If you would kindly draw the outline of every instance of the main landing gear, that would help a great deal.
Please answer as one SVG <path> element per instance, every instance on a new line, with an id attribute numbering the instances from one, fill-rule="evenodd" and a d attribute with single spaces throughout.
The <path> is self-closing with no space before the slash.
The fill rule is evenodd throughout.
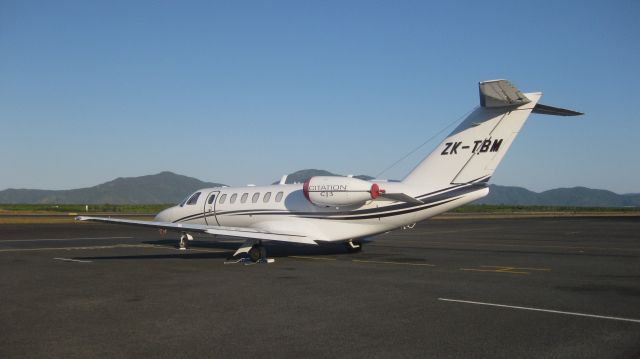
<path id="1" fill-rule="evenodd" d="M 251 248 L 248 252 L 249 257 L 253 262 L 257 262 L 261 260 L 266 260 L 266 250 L 263 245 L 260 243 L 251 247 Z"/>
<path id="2" fill-rule="evenodd" d="M 363 246 L 362 242 L 353 240 L 349 240 L 349 241 L 345 243 L 345 247 L 346 246 L 348 252 L 353 253 L 359 252 L 361 251 Z"/>
<path id="3" fill-rule="evenodd" d="M 242 263 L 248 264 L 263 263 L 273 263 L 275 260 L 271 258 L 267 258 L 266 250 L 261 241 L 256 239 L 247 239 L 241 247 L 236 251 L 232 257 L 235 257 L 243 253 L 247 254 L 249 258 L 241 258 L 236 261 L 225 262 L 225 264 Z"/>

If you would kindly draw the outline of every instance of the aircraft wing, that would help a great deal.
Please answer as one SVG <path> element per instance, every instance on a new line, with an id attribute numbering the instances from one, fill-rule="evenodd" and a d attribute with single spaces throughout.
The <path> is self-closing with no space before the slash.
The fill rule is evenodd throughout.
<path id="1" fill-rule="evenodd" d="M 103 217 L 78 216 L 74 219 L 82 221 L 89 221 L 118 224 L 147 227 L 182 232 L 200 233 L 226 236 L 231 237 L 246 238 L 309 244 L 317 244 L 314 239 L 308 236 L 300 234 L 269 231 L 265 231 L 251 228 L 238 227 L 212 226 L 195 224 L 147 221 L 109 218 Z"/>

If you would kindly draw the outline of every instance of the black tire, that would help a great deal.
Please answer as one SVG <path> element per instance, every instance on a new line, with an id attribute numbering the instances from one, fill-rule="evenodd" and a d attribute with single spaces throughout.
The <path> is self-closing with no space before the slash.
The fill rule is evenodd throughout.
<path id="1" fill-rule="evenodd" d="M 261 247 L 263 246 L 253 246 L 248 252 L 249 258 L 250 256 L 251 261 L 256 262 L 261 258 L 261 251 L 265 249 Z"/>

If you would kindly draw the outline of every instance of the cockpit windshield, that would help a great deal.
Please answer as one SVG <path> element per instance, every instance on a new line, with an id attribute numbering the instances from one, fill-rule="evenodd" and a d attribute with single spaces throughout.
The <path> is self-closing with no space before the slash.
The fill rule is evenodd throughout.
<path id="1" fill-rule="evenodd" d="M 178 205 L 181 207 L 183 207 L 187 201 L 190 197 L 192 195 L 190 195 L 188 196 L 181 201 L 180 201 Z"/>
<path id="2" fill-rule="evenodd" d="M 180 202 L 179 206 L 182 207 L 186 204 L 187 205 L 191 205 L 196 204 L 201 193 L 202 192 L 197 192 L 193 194 L 188 196 L 182 201 Z"/>
<path id="3" fill-rule="evenodd" d="M 186 203 L 186 205 L 192 205 L 196 204 L 201 193 L 202 192 L 197 192 L 193 194 Z"/>

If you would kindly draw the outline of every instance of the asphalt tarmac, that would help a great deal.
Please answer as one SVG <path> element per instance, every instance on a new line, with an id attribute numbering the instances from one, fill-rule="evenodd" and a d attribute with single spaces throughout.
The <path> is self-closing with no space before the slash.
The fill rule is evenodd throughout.
<path id="1" fill-rule="evenodd" d="M 312 358 L 640 358 L 640 217 L 599 217 L 585 218 L 471 219 L 432 220 L 418 224 L 414 229 L 396 231 L 367 244 L 362 252 L 350 255 L 340 245 L 316 247 L 268 245 L 268 255 L 276 260 L 273 264 L 225 264 L 238 243 L 217 243 L 198 237 L 189 251 L 176 250 L 177 239 L 146 229 L 87 223 L 39 225 L 0 225 L 0 358 L 83 358 L 104 357 Z"/>

